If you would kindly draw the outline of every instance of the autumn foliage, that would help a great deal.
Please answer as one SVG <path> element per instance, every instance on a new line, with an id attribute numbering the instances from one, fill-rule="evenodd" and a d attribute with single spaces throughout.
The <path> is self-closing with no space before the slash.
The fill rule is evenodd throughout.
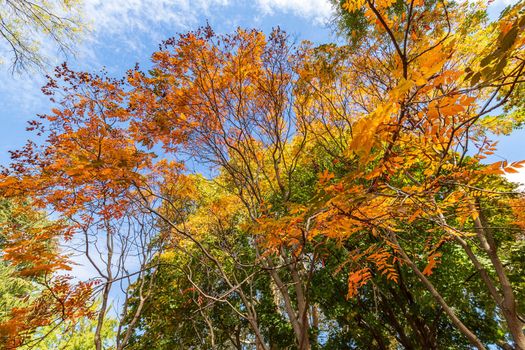
<path id="1" fill-rule="evenodd" d="M 524 162 L 486 164 L 496 147 L 489 134 L 519 127 L 525 71 L 525 19 L 523 2 L 505 11 L 497 22 L 489 23 L 480 4 L 427 1 L 341 1 L 340 12 L 364 25 L 350 32 L 352 44 L 315 46 L 308 42 L 294 45 L 279 28 L 269 33 L 240 29 L 230 35 L 217 35 L 209 26 L 167 40 L 152 56 L 153 68 L 145 73 L 135 66 L 120 80 L 59 67 L 43 90 L 56 104 L 56 108 L 29 127 L 47 140 L 41 144 L 29 142 L 25 148 L 12 152 L 13 164 L 4 170 L 0 184 L 0 195 L 15 204 L 11 220 L 1 225 L 6 238 L 2 256 L 22 276 L 31 277 L 46 287 L 27 309 L 13 309 L 11 318 L 0 325 L 0 334 L 12 348 L 23 343 L 35 329 L 58 322 L 92 316 L 88 295 L 100 284 L 104 301 L 98 314 L 99 328 L 104 323 L 110 286 L 126 277 L 130 282 L 116 349 L 140 343 L 134 327 L 162 327 L 149 318 L 140 319 L 171 294 L 182 310 L 195 310 L 210 348 L 215 348 L 224 322 L 214 323 L 225 308 L 240 321 L 224 334 L 238 334 L 227 341 L 240 348 L 244 336 L 257 350 L 282 346 L 269 329 L 268 313 L 287 326 L 288 341 L 298 349 L 318 348 L 322 322 L 351 322 L 331 315 L 328 295 L 338 300 L 340 310 L 352 306 L 347 316 L 374 339 L 370 348 L 387 349 L 386 342 L 409 349 L 437 349 L 445 343 L 414 305 L 411 287 L 429 297 L 425 300 L 445 329 L 480 350 L 494 344 L 525 350 L 521 280 L 515 274 L 523 264 L 511 258 L 523 238 L 523 196 L 500 176 L 517 171 Z M 108 238 L 122 234 L 124 222 L 131 231 L 149 227 L 155 238 L 143 245 L 145 252 L 138 274 L 113 275 L 111 263 L 100 279 L 74 285 L 57 271 L 70 269 L 70 261 L 57 246 L 80 237 L 89 254 L 89 231 Z M 454 268 L 474 271 L 463 283 L 472 300 L 482 300 L 500 333 L 488 340 L 453 300 L 456 290 L 443 281 L 440 267 L 454 278 Z M 372 327 L 358 311 L 379 304 L 390 328 Z M 343 280 L 344 292 L 324 292 L 319 280 L 336 284 Z M 385 301 L 390 292 L 406 315 L 396 315 Z M 44 212 L 54 213 L 49 219 L 41 220 Z M 466 283 L 475 278 L 475 292 Z M 161 283 L 173 280 L 173 290 Z M 351 344 L 363 344 L 357 334 Z M 94 339 L 98 350 L 102 347 L 100 338 Z"/>

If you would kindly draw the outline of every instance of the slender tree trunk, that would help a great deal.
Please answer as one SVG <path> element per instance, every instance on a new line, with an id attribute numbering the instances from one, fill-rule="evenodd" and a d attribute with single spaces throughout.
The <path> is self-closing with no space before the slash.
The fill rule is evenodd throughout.
<path id="1" fill-rule="evenodd" d="M 302 280 L 297 269 L 297 265 L 286 260 L 285 254 L 281 252 L 281 257 L 285 262 L 292 277 L 293 285 L 297 302 L 297 307 L 295 307 L 287 287 L 275 269 L 272 260 L 267 258 L 267 263 L 269 267 L 269 273 L 276 285 L 278 290 L 283 298 L 285 309 L 293 329 L 297 344 L 299 350 L 309 350 L 311 346 L 309 338 L 309 306 L 303 288 Z"/>
<path id="2" fill-rule="evenodd" d="M 441 306 L 451 321 L 462 334 L 468 339 L 471 344 L 480 350 L 486 350 L 486 348 L 475 334 L 465 325 L 461 321 L 457 316 L 454 311 L 446 302 L 440 294 L 434 287 L 433 285 L 419 269 L 417 266 L 408 256 L 397 240 L 395 233 L 391 232 L 389 233 L 393 243 L 397 246 L 402 257 L 415 273 L 423 284 Z"/>
<path id="3" fill-rule="evenodd" d="M 478 214 L 474 221 L 476 232 L 480 245 L 489 257 L 494 268 L 502 290 L 502 300 L 500 306 L 502 312 L 515 343 L 516 348 L 520 350 L 525 350 L 525 335 L 523 331 L 523 324 L 518 316 L 517 305 L 513 289 L 505 271 L 505 269 L 497 253 L 497 249 L 492 232 L 478 202 L 477 204 L 478 208 L 472 206 L 471 209 Z"/>
<path id="4" fill-rule="evenodd" d="M 117 335 L 116 349 L 121 350 L 125 348 L 128 344 L 130 338 L 134 329 L 135 324 L 138 322 L 143 310 L 145 303 L 150 296 L 155 282 L 155 278 L 159 269 L 155 269 L 151 275 L 149 281 L 146 292 L 144 292 L 144 287 L 146 282 L 144 274 L 140 276 L 139 299 L 139 303 L 134 314 L 132 319 L 129 323 L 123 337 L 121 338 L 122 323 L 120 323 L 118 328 Z M 126 294 L 126 300 L 125 305 L 127 306 L 129 299 L 129 294 Z"/>
<path id="5" fill-rule="evenodd" d="M 397 334 L 398 341 L 399 341 L 405 350 L 415 350 L 415 349 L 411 341 L 405 333 L 402 327 L 397 320 L 397 316 L 391 308 L 389 303 L 391 302 L 384 297 L 381 293 L 380 301 L 387 315 L 386 315 L 389 322 Z M 392 290 L 391 292 L 395 300 L 398 295 L 395 295 Z M 405 316 L 407 319 L 408 321 L 408 316 Z"/>
<path id="6" fill-rule="evenodd" d="M 303 282 L 300 275 L 298 270 L 297 263 L 288 265 L 292 278 L 297 301 L 297 307 L 298 319 L 300 330 L 299 339 L 299 345 L 298 349 L 303 350 L 309 350 L 311 347 L 309 337 L 310 324 L 309 319 L 309 305 L 307 297 L 303 289 Z"/>
<path id="7" fill-rule="evenodd" d="M 102 303 L 99 311 L 96 329 L 94 338 L 96 350 L 103 350 L 102 343 L 101 333 L 105 319 L 106 314 L 108 305 L 109 292 L 110 292 L 113 281 L 113 273 L 112 269 L 113 255 L 113 233 L 110 224 L 105 219 L 104 223 L 106 230 L 106 244 L 107 254 L 105 283 L 103 288 L 102 299 Z"/>
<path id="8" fill-rule="evenodd" d="M 101 332 L 105 318 L 107 307 L 107 303 L 109 295 L 110 288 L 111 286 L 111 282 L 107 281 L 106 282 L 103 289 L 102 298 L 102 303 L 98 315 L 97 319 L 97 323 L 95 331 L 94 341 L 96 350 L 103 350 L 102 343 Z"/>
<path id="9" fill-rule="evenodd" d="M 399 279 L 399 286 L 403 295 L 399 295 L 393 288 L 389 287 L 390 294 L 392 295 L 393 299 L 403 311 L 404 316 L 411 328 L 417 338 L 417 342 L 422 349 L 437 349 L 436 338 L 425 320 L 420 318 L 417 312 L 412 310 L 415 302 L 411 293 L 406 287 L 401 271 L 398 267 Z M 384 304 L 388 309 L 388 300 L 385 300 Z M 405 342 L 407 337 L 405 336 Z"/>
<path id="10" fill-rule="evenodd" d="M 471 211 L 475 213 L 474 224 L 479 245 L 488 256 L 495 271 L 501 290 L 501 294 L 497 289 L 495 283 L 474 253 L 466 241 L 460 237 L 456 237 L 456 240 L 462 247 L 480 275 L 493 299 L 501 310 L 509 331 L 511 334 L 517 350 L 525 350 L 525 335 L 523 332 L 523 324 L 518 316 L 516 300 L 513 290 L 502 263 L 497 254 L 497 248 L 491 231 L 478 201 L 476 205 L 472 204 L 470 206 Z M 443 215 L 439 214 L 439 221 L 443 226 L 449 227 Z"/>

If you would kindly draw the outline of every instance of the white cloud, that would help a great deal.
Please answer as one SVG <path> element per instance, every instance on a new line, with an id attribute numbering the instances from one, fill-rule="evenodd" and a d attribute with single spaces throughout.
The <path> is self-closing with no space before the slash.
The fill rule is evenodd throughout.
<path id="1" fill-rule="evenodd" d="M 181 29 L 190 29 L 199 23 L 199 19 L 212 17 L 219 14 L 225 7 L 230 6 L 241 12 L 251 9 L 250 3 L 239 0 L 129 0 L 125 1 L 117 0 L 84 0 L 84 12 L 95 36 L 111 34 L 118 36 L 132 36 L 138 33 L 146 33 L 156 38 L 159 26 Z M 278 12 L 289 13 L 319 23 L 325 22 L 332 15 L 332 7 L 329 0 L 255 0 L 252 4 L 264 15 L 270 15 Z"/>
<path id="2" fill-rule="evenodd" d="M 494 0 L 492 4 L 492 5 L 497 6 L 503 5 L 504 6 L 515 4 L 520 0 Z"/>
<path id="3" fill-rule="evenodd" d="M 504 175 L 509 181 L 514 182 L 520 184 L 519 189 L 523 191 L 525 190 L 525 168 L 520 168 L 519 170 L 518 168 L 518 173 L 508 173 Z"/>
<path id="4" fill-rule="evenodd" d="M 506 7 L 510 5 L 513 5 L 519 2 L 521 0 L 495 0 L 491 3 L 490 3 L 487 9 L 488 14 L 490 19 L 492 20 L 496 20 L 499 16 L 502 10 Z"/>
<path id="5" fill-rule="evenodd" d="M 166 38 L 162 29 L 166 28 L 180 30 L 187 30 L 197 25 L 201 16 L 210 17 L 217 8 L 227 6 L 230 0 L 96 0 L 84 0 L 83 14 L 90 30 L 87 41 L 105 45 L 107 40 L 111 38 L 111 45 L 117 47 L 134 51 L 142 49 L 144 44 L 144 35 L 153 42 L 159 43 Z M 87 45 L 83 45 L 83 55 L 96 56 Z"/>
<path id="6" fill-rule="evenodd" d="M 264 14 L 271 14 L 278 10 L 287 13 L 293 13 L 293 14 L 304 18 L 311 19 L 318 23 L 324 23 L 329 19 L 333 12 L 332 6 L 328 0 L 257 0 L 258 5 Z"/>
<path id="7" fill-rule="evenodd" d="M 95 32 L 114 33 L 137 30 L 148 32 L 151 24 L 184 27 L 193 24 L 196 20 L 199 14 L 210 15 L 210 10 L 218 6 L 224 6 L 228 4 L 228 0 L 131 0 L 124 1 L 116 0 L 85 0 L 84 10 L 86 15 L 91 22 Z"/>

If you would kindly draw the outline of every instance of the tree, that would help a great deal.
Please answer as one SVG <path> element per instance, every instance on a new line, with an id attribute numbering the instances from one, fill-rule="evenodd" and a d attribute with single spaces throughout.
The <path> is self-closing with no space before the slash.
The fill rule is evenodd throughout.
<path id="1" fill-rule="evenodd" d="M 74 40 L 78 39 L 80 33 L 84 28 L 78 12 L 80 5 L 79 1 L 75 0 L 30 1 L 26 0 L 3 0 L 0 4 L 0 34 L 6 51 L 10 52 L 10 59 L 6 56 L 0 58 L 4 61 L 11 61 L 13 71 L 26 71 L 31 68 L 44 68 L 48 59 L 44 52 L 42 41 L 50 39 L 63 54 L 70 52 Z"/>
<path id="2" fill-rule="evenodd" d="M 74 286 L 70 284 L 71 277 L 64 275 L 54 275 L 57 271 L 70 269 L 67 257 L 59 254 L 58 245 L 54 232 L 63 228 L 62 222 L 48 220 L 42 211 L 35 210 L 28 200 L 17 198 L 10 200 L 2 200 L 0 211 L 0 232 L 2 255 L 2 274 L 5 279 L 4 289 L 2 291 L 3 308 L 0 320 L 0 336 L 2 340 L 2 348 L 10 349 L 18 347 L 27 341 L 40 342 L 39 338 L 31 339 L 37 327 L 45 326 L 56 327 L 68 320 L 90 315 L 86 307 L 90 294 L 91 284 L 82 282 Z"/>
<path id="3" fill-rule="evenodd" d="M 29 345 L 20 347 L 21 350 L 30 349 L 42 350 L 53 349 L 76 350 L 93 350 L 93 340 L 97 327 L 96 319 L 88 317 L 83 317 L 73 322 L 66 322 L 61 324 L 57 327 L 54 325 L 40 328 L 33 336 L 37 341 L 33 343 L 29 342 Z M 117 321 L 110 317 L 105 323 L 101 333 L 101 337 L 105 348 L 111 348 L 114 344 Z"/>
<path id="4" fill-rule="evenodd" d="M 30 196 L 32 205 L 19 215 L 50 209 L 55 210 L 58 220 L 43 227 L 21 228 L 13 217 L 6 233 L 10 241 L 10 246 L 4 259 L 20 264 L 34 265 L 34 273 L 57 281 L 56 291 L 51 288 L 40 297 L 41 302 L 52 302 L 58 294 L 58 305 L 42 316 L 43 321 L 23 322 L 28 330 L 54 323 L 54 318 L 71 321 L 91 313 L 90 302 L 95 294 L 101 293 L 101 300 L 97 314 L 97 327 L 94 333 L 96 349 L 103 348 L 101 335 L 109 306 L 109 293 L 114 285 L 129 282 L 131 278 L 141 278 L 145 273 L 144 269 L 156 251 L 156 245 L 150 242 L 155 224 L 134 205 L 135 200 L 130 194 L 133 181 L 141 181 L 140 169 L 148 164 L 150 155 L 135 148 L 117 124 L 125 122 L 123 108 L 118 105 L 122 100 L 122 93 L 118 88 L 118 83 L 110 79 L 71 72 L 65 65 L 57 71 L 57 76 L 64 80 L 63 89 L 70 92 L 61 102 L 62 107 L 72 109 L 48 117 L 53 123 L 52 130 L 48 135 L 46 147 L 38 148 L 30 142 L 24 149 L 11 154 L 16 163 L 2 182 L 2 194 L 14 201 L 20 201 Z M 70 249 L 79 249 L 77 242 L 81 242 L 80 248 L 99 276 L 75 286 L 67 283 L 68 277 L 55 274 L 61 269 L 69 269 L 69 261 L 62 250 L 44 250 L 48 241 L 55 242 L 71 242 Z M 58 86 L 56 81 L 51 81 L 46 91 L 51 95 Z M 75 303 L 82 303 L 84 313 L 75 313 Z M 20 324 L 16 317 L 22 317 L 24 313 L 18 312 L 9 324 Z M 71 300 L 70 310 L 64 310 L 64 297 Z M 42 132 L 42 125 L 33 121 L 32 127 Z M 70 240 L 75 235 L 76 241 Z M 75 295 L 82 292 L 82 297 Z"/>
<path id="5" fill-rule="evenodd" d="M 463 248 L 496 302 L 518 349 L 525 347 L 521 320 L 517 310 L 516 297 L 500 257 L 496 254 L 497 244 L 484 211 L 482 198 L 490 193 L 504 195 L 498 189 L 484 187 L 486 178 L 508 164 L 499 163 L 487 168 L 480 168 L 479 163 L 493 148 L 478 127 L 478 120 L 509 101 L 523 77 L 523 38 L 517 34 L 523 22 L 520 4 L 505 13 L 501 20 L 504 26 L 478 32 L 463 29 L 464 22 L 455 20 L 446 2 L 412 2 L 402 3 L 359 1 L 346 1 L 342 8 L 350 12 L 363 11 L 373 31 L 380 35 L 363 41 L 359 49 L 351 53 L 353 72 L 349 73 L 350 79 L 359 82 L 335 97 L 327 93 L 336 90 L 325 87 L 326 81 L 313 79 L 308 86 L 326 96 L 327 104 L 316 98 L 317 107 L 328 111 L 342 101 L 357 111 L 330 113 L 320 124 L 325 127 L 321 135 L 334 143 L 341 140 L 332 136 L 349 135 L 348 144 L 342 147 L 342 161 L 352 164 L 342 180 L 328 186 L 329 206 L 334 215 L 328 217 L 330 225 L 320 226 L 333 236 L 333 226 L 339 224 L 352 227 L 352 232 L 368 229 L 381 238 L 391 251 L 384 254 L 383 247 L 377 247 L 360 256 L 376 265 L 379 270 L 394 280 L 398 278 L 391 266 L 399 259 L 410 266 L 457 327 L 477 348 L 485 348 L 475 334 L 464 325 L 427 278 L 440 254 L 439 249 L 445 241 L 454 240 Z M 426 238 L 433 244 L 417 255 L 427 254 L 429 265 L 421 271 L 400 243 L 398 236 L 405 237 L 406 225 L 430 220 L 439 226 L 443 233 Z M 493 53 L 490 45 L 476 56 L 464 51 L 459 43 L 473 39 L 485 38 L 489 44 L 494 41 L 500 44 Z M 350 275 L 349 288 L 355 291 L 371 278 L 370 268 L 362 265 Z M 496 275 L 496 283 L 491 277 L 470 244 L 478 244 L 482 247 L 481 254 L 489 258 Z M 366 52 L 377 53 L 377 68 L 362 60 Z M 480 142 L 475 157 L 468 157 L 468 147 Z M 469 228 L 475 232 L 478 242 L 474 243 L 467 232 Z M 471 17 L 467 22 L 470 30 L 477 17 Z M 327 80 L 328 84 L 341 84 L 337 75 L 335 80 Z M 357 121 L 347 120 L 356 113 L 361 115 Z M 510 171 L 520 163 L 508 165 Z M 446 217 L 457 217 L 454 222 Z M 470 67 L 462 66 L 467 61 Z"/>
<path id="6" fill-rule="evenodd" d="M 496 23 L 488 23 L 482 5 L 436 1 L 382 1 L 354 0 L 342 2 L 340 11 L 362 24 L 350 45 L 293 45 L 280 29 L 266 36 L 261 31 L 240 29 L 231 35 L 217 35 L 209 26 L 167 40 L 153 56 L 153 67 L 146 73 L 135 67 L 121 80 L 60 68 L 44 90 L 59 102 L 43 123 L 33 122 L 31 127 L 48 137 L 41 147 L 31 143 L 13 154 L 13 165 L 4 172 L 0 193 L 14 201 L 30 197 L 35 208 L 54 210 L 61 223 L 43 231 L 53 240 L 80 234 L 84 252 L 98 271 L 102 298 L 94 341 L 96 348 L 103 348 L 100 333 L 106 320 L 109 293 L 113 285 L 125 279 L 129 284 L 115 346 L 149 347 L 157 340 L 168 347 L 177 342 L 207 348 L 249 347 L 257 349 L 292 348 L 378 348 L 436 349 L 448 346 L 485 349 L 489 346 L 523 349 L 523 285 L 520 249 L 523 245 L 523 196 L 501 178 L 503 172 L 515 171 L 523 162 L 486 164 L 481 161 L 496 148 L 488 137 L 490 113 L 501 107 L 510 114 L 523 108 L 520 98 L 525 68 L 523 3 L 507 10 Z M 25 244 L 34 230 L 19 235 L 11 233 L 13 257 L 30 262 L 30 252 L 41 247 Z M 129 242 L 141 260 L 135 272 L 128 270 Z M 201 176 L 189 172 L 187 159 L 200 164 Z M 178 322 L 181 312 L 192 312 L 191 322 L 182 325 Z M 509 117 L 508 130 L 519 125 L 519 120 Z M 50 261 L 62 261 L 61 253 L 49 254 Z M 189 328 L 199 335 L 199 340 L 188 338 Z M 90 257 L 99 248 L 102 262 Z M 176 340 L 162 335 L 164 331 L 174 332 Z M 160 321 L 151 316 L 162 309 Z"/>

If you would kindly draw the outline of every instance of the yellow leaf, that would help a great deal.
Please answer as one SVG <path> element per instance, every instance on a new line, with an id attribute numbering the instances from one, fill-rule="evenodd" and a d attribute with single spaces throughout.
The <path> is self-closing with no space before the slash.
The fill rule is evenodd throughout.
<path id="1" fill-rule="evenodd" d="M 358 10 L 359 9 L 365 4 L 366 0 L 347 0 L 342 6 L 343 8 L 349 12 L 353 12 Z"/>

